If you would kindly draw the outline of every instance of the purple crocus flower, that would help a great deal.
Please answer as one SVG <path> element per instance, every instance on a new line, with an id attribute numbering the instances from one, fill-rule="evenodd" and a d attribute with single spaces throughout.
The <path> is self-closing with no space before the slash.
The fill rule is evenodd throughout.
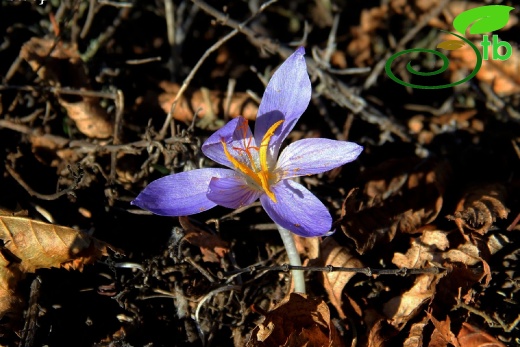
<path id="1" fill-rule="evenodd" d="M 278 157 L 278 153 L 283 142 L 309 104 L 311 96 L 311 85 L 307 72 L 303 47 L 299 47 L 275 72 L 265 91 L 260 105 L 253 135 L 245 118 L 239 117 L 233 119 L 207 139 L 201 148 L 204 154 L 216 162 L 230 168 L 206 168 L 169 175 L 152 182 L 131 203 L 156 214 L 167 216 L 178 216 L 189 215 L 205 211 L 218 205 L 234 209 L 251 204 L 259 198 L 264 209 L 274 222 L 300 236 L 309 237 L 325 235 L 331 228 L 332 218 L 327 208 L 305 187 L 291 180 L 295 177 L 325 172 L 357 159 L 363 148 L 356 143 L 317 138 L 302 139 L 287 146 Z"/>

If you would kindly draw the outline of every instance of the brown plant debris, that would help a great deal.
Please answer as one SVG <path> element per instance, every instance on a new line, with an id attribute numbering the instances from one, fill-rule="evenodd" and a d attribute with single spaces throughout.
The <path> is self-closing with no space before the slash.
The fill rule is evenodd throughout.
<path id="1" fill-rule="evenodd" d="M 363 263 L 350 253 L 347 248 L 341 246 L 332 238 L 327 238 L 320 244 L 320 256 L 318 266 L 331 265 L 337 267 L 358 268 L 363 267 Z M 324 287 L 332 304 L 338 311 L 341 318 L 345 320 L 346 316 L 343 310 L 343 292 L 348 282 L 355 274 L 354 272 L 339 272 L 325 272 L 322 274 Z"/>
<path id="2" fill-rule="evenodd" d="M 468 323 L 464 322 L 459 332 L 457 337 L 459 341 L 461 347 L 507 347 L 495 338 L 484 331 Z"/>
<path id="3" fill-rule="evenodd" d="M 486 234 L 492 225 L 496 222 L 497 218 L 503 219 L 507 218 L 509 211 L 505 206 L 506 190 L 504 186 L 500 184 L 486 184 L 468 189 L 464 196 L 457 205 L 456 210 L 453 216 L 448 216 L 448 218 L 454 221 L 461 232 L 464 234 L 464 229 L 468 229 L 482 235 Z"/>
<path id="4" fill-rule="evenodd" d="M 438 277 L 426 274 L 417 277 L 412 287 L 401 295 L 394 297 L 384 304 L 383 311 L 388 319 L 390 324 L 400 330 L 412 319 L 419 313 L 422 307 L 427 301 L 432 299 L 435 293 L 435 286 L 438 281 Z"/>
<path id="5" fill-rule="evenodd" d="M 248 94 L 243 92 L 234 92 L 228 100 L 226 93 L 218 91 L 210 91 L 206 89 L 200 89 L 189 93 L 185 93 L 178 101 L 172 114 L 173 118 L 185 122 L 191 121 L 196 111 L 199 118 L 210 117 L 216 118 L 216 115 L 226 115 L 233 118 L 238 116 L 242 116 L 249 120 L 255 120 L 258 110 L 258 106 Z M 163 81 L 158 84 L 165 91 L 158 96 L 158 102 L 166 114 L 172 111 L 172 104 L 180 88 L 178 84 L 172 83 L 167 81 Z"/>
<path id="6" fill-rule="evenodd" d="M 0 317 L 19 308 L 20 299 L 16 295 L 16 289 L 18 281 L 23 278 L 25 273 L 35 272 L 37 269 L 62 267 L 66 269 L 82 270 L 85 265 L 92 263 L 102 257 L 108 255 L 108 249 L 115 251 L 110 245 L 91 237 L 84 233 L 70 228 L 46 223 L 30 219 L 26 217 L 14 216 L 5 211 L 0 211 L 0 239 L 4 245 L 0 253 L 0 283 L 4 284 L 0 288 Z"/>
<path id="7" fill-rule="evenodd" d="M 359 199 L 354 192 L 350 192 L 343 204 L 341 218 L 339 222 L 345 234 L 356 242 L 357 251 L 362 254 L 380 242 L 390 242 L 395 236 L 398 231 L 402 233 L 413 233 L 425 224 L 429 223 L 436 218 L 443 204 L 443 192 L 449 169 L 447 165 L 441 162 L 416 158 L 408 158 L 404 159 L 391 159 L 364 173 L 362 187 Z"/>
<path id="8" fill-rule="evenodd" d="M 55 87 L 67 87 L 80 90 L 89 90 L 89 83 L 85 68 L 76 47 L 59 42 L 55 45 L 54 40 L 34 37 L 22 46 L 20 57 L 27 61 L 31 67 L 45 83 Z M 73 119 L 79 131 L 89 137 L 96 138 L 106 138 L 113 135 L 113 126 L 106 111 L 100 105 L 100 98 L 80 94 L 72 95 L 59 94 L 58 99 L 61 106 L 66 110 L 69 117 Z"/>
<path id="9" fill-rule="evenodd" d="M 221 239 L 218 235 L 212 234 L 193 224 L 188 217 L 182 216 L 184 217 L 179 217 L 179 221 L 185 232 L 184 239 L 192 245 L 200 247 L 201 253 L 202 251 L 204 261 L 219 263 L 221 258 L 225 256 L 225 254 L 229 252 L 229 244 Z"/>
<path id="10" fill-rule="evenodd" d="M 252 331 L 251 337 L 246 346 L 249 347 L 276 347 L 281 346 L 285 347 L 298 346 L 335 346 L 340 347 L 345 345 L 339 335 L 330 319 L 330 313 L 329 309 L 325 303 L 318 299 L 310 298 L 306 295 L 297 293 L 292 293 L 285 299 L 268 312 L 265 315 L 264 321 Z"/>

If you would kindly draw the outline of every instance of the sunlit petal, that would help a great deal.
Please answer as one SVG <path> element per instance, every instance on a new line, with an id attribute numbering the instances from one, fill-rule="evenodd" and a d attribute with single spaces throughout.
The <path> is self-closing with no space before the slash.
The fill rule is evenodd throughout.
<path id="1" fill-rule="evenodd" d="M 287 178 L 322 173 L 343 165 L 356 159 L 364 148 L 352 142 L 334 140 L 319 138 L 312 138 L 297 141 L 287 146 L 282 152 L 278 160 L 276 169 L 275 171 L 280 173 L 282 178 Z"/>
<path id="2" fill-rule="evenodd" d="M 174 174 L 158 179 L 150 183 L 131 203 L 135 205 L 159 215 L 168 216 L 180 216 L 189 215 L 205 211 L 215 206 L 217 204 L 207 198 L 208 185 L 213 177 L 221 178 L 230 177 L 237 175 L 234 171 L 226 169 L 213 169 L 207 168 Z"/>
<path id="3" fill-rule="evenodd" d="M 267 86 L 260 104 L 254 132 L 256 143 L 260 143 L 265 133 L 275 122 L 283 119 L 284 122 L 271 139 L 271 144 L 269 148 L 271 158 L 276 158 L 280 147 L 284 139 L 285 139 L 307 107 L 311 97 L 311 85 L 304 56 L 305 52 L 304 48 L 300 47 L 279 67 L 272 77 Z"/>
<path id="4" fill-rule="evenodd" d="M 236 177 L 216 178 L 211 179 L 207 196 L 210 200 L 217 204 L 225 207 L 234 209 L 249 205 L 257 200 L 262 194 L 262 192 L 247 185 L 243 178 L 237 175 Z"/>
<path id="5" fill-rule="evenodd" d="M 267 213 L 274 222 L 296 234 L 305 237 L 323 236 L 329 232 L 332 222 L 332 217 L 327 209 L 311 192 L 301 185 L 290 180 L 284 180 L 273 186 L 272 189 L 278 202 L 274 203 L 267 195 L 262 195 L 260 198 L 262 205 Z"/>

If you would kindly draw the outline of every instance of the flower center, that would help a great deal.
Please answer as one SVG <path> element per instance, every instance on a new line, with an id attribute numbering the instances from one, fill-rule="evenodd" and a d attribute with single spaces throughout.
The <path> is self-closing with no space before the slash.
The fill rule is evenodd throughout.
<path id="1" fill-rule="evenodd" d="M 266 132 L 263 137 L 259 148 L 250 145 L 252 139 L 248 139 L 248 142 L 243 144 L 245 148 L 233 148 L 240 151 L 244 151 L 249 161 L 249 165 L 237 159 L 229 152 L 226 142 L 222 138 L 221 141 L 224 152 L 228 160 L 233 164 L 236 169 L 244 174 L 266 193 L 271 200 L 276 203 L 277 201 L 275 196 L 271 189 L 270 185 L 273 180 L 274 176 L 269 170 L 267 159 L 267 152 L 270 140 L 279 126 L 283 123 L 283 119 L 273 124 Z M 252 148 L 258 152 L 260 167 L 258 169 L 253 156 L 250 151 Z M 244 142 L 247 140 L 244 135 Z M 247 123 L 245 125 L 247 128 Z"/>

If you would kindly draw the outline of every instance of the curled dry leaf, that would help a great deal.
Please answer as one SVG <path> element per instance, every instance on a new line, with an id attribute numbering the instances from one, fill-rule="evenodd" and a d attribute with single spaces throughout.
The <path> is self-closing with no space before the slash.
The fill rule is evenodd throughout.
<path id="1" fill-rule="evenodd" d="M 179 221 L 185 232 L 184 239 L 194 246 L 199 246 L 202 253 L 204 261 L 219 263 L 221 258 L 223 258 L 229 251 L 229 244 L 225 241 L 221 239 L 218 235 L 212 234 L 202 229 L 191 223 L 188 217 L 184 216 L 179 217 Z"/>
<path id="2" fill-rule="evenodd" d="M 505 345 L 492 336 L 485 332 L 473 326 L 468 323 L 464 322 L 459 332 L 457 337 L 461 347 L 506 347 Z"/>
<path id="3" fill-rule="evenodd" d="M 400 330 L 404 327 L 409 320 L 415 317 L 425 302 L 433 298 L 435 291 L 435 286 L 438 281 L 439 275 L 434 275 L 424 274 L 417 277 L 412 287 L 401 295 L 395 297 L 391 299 L 383 305 L 383 311 L 388 319 L 390 324 Z"/>
<path id="4" fill-rule="evenodd" d="M 411 240 L 411 246 L 405 254 L 397 252 L 394 255 L 392 262 L 397 266 L 401 268 L 422 268 L 429 262 L 439 262 L 441 257 L 440 253 L 449 247 L 449 243 L 447 233 L 435 229 L 433 230 L 425 230 L 421 236 Z"/>
<path id="5" fill-rule="evenodd" d="M 364 173 L 363 192 L 358 200 L 352 190 L 343 203 L 341 218 L 339 222 L 345 234 L 356 243 L 357 251 L 361 254 L 372 248 L 377 242 L 390 242 L 395 236 L 398 231 L 402 233 L 413 233 L 426 224 L 431 222 L 436 218 L 442 206 L 444 189 L 449 171 L 448 165 L 443 162 L 437 162 L 433 160 L 424 160 L 415 158 L 396 159 L 388 160 L 375 168 Z"/>
<path id="6" fill-rule="evenodd" d="M 339 245 L 334 239 L 329 237 L 324 240 L 321 244 L 319 262 L 318 266 L 333 265 L 331 266 L 339 267 L 358 268 L 363 267 L 363 263 L 350 253 L 346 248 Z M 356 274 L 352 272 L 346 272 L 339 271 L 335 272 L 322 272 L 324 286 L 331 302 L 338 312 L 341 319 L 347 318 L 343 310 L 343 300 L 342 293 L 348 281 Z"/>
<path id="7" fill-rule="evenodd" d="M 509 211 L 505 206 L 506 194 L 506 190 L 504 186 L 500 184 L 488 184 L 469 189 L 456 207 L 456 211 L 453 216 L 448 216 L 449 219 L 454 220 L 460 231 L 464 234 L 464 228 L 469 229 L 482 235 L 486 234 L 497 218 L 503 219 L 507 218 Z"/>
<path id="8" fill-rule="evenodd" d="M 343 342 L 330 319 L 330 312 L 328 306 L 322 301 L 318 299 L 308 298 L 306 294 L 291 293 L 289 297 L 285 299 L 265 315 L 264 322 L 259 325 L 252 331 L 250 339 L 247 343 L 246 347 L 277 347 L 281 346 L 285 347 L 298 346 L 329 346 L 340 347 L 345 346 Z"/>
<path id="9" fill-rule="evenodd" d="M 40 78 L 52 86 L 63 87 L 70 87 L 76 89 L 89 89 L 89 83 L 86 72 L 76 46 L 71 45 L 67 45 L 61 42 L 55 43 L 53 39 L 49 39 L 33 37 L 21 47 L 20 57 L 26 60 L 34 71 L 37 71 Z M 58 98 L 60 105 L 65 108 L 69 117 L 74 120 L 78 130 L 87 136 L 95 138 L 105 138 L 110 137 L 113 133 L 113 125 L 110 121 L 106 111 L 101 107 L 99 98 L 90 97 L 78 95 L 72 96 L 61 95 Z"/>
<path id="10" fill-rule="evenodd" d="M 182 121 L 191 121 L 196 111 L 200 108 L 201 110 L 197 113 L 198 117 L 205 117 L 209 115 L 221 115 L 225 114 L 234 118 L 241 115 L 249 120 L 255 120 L 258 110 L 258 106 L 248 94 L 243 92 L 234 92 L 229 101 L 227 99 L 226 92 L 212 91 L 202 89 L 189 93 L 184 93 L 178 102 L 173 113 L 173 118 Z M 159 85 L 165 91 L 157 98 L 162 109 L 168 114 L 171 110 L 172 104 L 180 88 L 180 85 L 166 81 L 162 81 Z"/>

